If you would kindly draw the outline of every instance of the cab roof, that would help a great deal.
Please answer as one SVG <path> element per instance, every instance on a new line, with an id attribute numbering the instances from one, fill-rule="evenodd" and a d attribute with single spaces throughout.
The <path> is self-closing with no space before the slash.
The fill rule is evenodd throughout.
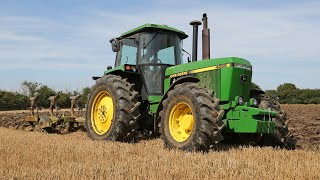
<path id="1" fill-rule="evenodd" d="M 178 35 L 181 39 L 184 39 L 188 37 L 188 35 L 184 32 L 174 28 L 170 27 L 166 25 L 162 25 L 154 24 L 147 23 L 147 24 L 142 25 L 121 34 L 120 38 L 124 38 L 132 35 L 135 34 L 142 32 L 159 31 L 164 31 L 171 32 Z"/>

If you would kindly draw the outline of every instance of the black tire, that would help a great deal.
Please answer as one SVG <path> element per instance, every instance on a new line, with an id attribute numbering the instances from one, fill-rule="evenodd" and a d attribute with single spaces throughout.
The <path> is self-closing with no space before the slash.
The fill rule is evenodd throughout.
<path id="1" fill-rule="evenodd" d="M 260 99 L 259 109 L 260 108 L 265 110 L 269 110 L 278 112 L 278 116 L 275 118 L 273 118 L 273 122 L 276 124 L 275 133 L 271 134 L 264 134 L 261 139 L 260 141 L 260 145 L 264 146 L 268 146 L 277 147 L 288 149 L 295 149 L 295 147 L 296 141 L 295 141 L 290 133 L 288 128 L 289 120 L 285 111 L 281 110 L 280 103 L 276 100 L 269 97 L 262 96 Z"/>
<path id="2" fill-rule="evenodd" d="M 169 92 L 167 99 L 163 101 L 163 109 L 160 113 L 161 121 L 161 136 L 164 142 L 165 147 L 170 149 L 175 148 L 188 151 L 206 151 L 210 149 L 210 145 L 219 143 L 223 138 L 221 131 L 224 126 L 222 119 L 224 114 L 224 110 L 220 110 L 218 106 L 219 100 L 212 97 L 212 93 L 205 89 L 200 87 L 197 83 L 186 82 L 188 83 L 179 84 L 174 87 L 174 89 Z M 177 104 L 182 102 L 187 104 L 191 108 L 194 121 L 193 129 L 189 137 L 185 141 L 181 142 L 176 141 L 171 134 L 169 128 L 169 120 L 171 111 Z"/>
<path id="3" fill-rule="evenodd" d="M 134 85 L 130 83 L 125 79 L 119 76 L 113 75 L 106 75 L 97 80 L 96 84 L 92 87 L 91 92 L 88 97 L 88 100 L 86 110 L 86 119 L 85 123 L 87 134 L 91 139 L 96 140 L 101 140 L 122 141 L 137 125 L 138 119 L 140 116 L 139 107 L 141 103 L 138 100 L 138 93 L 134 89 Z M 91 121 L 91 109 L 93 105 L 94 100 L 100 91 L 105 91 L 109 93 L 112 99 L 114 107 L 114 111 L 111 125 L 108 131 L 104 135 L 97 134 L 93 128 L 93 125 Z"/>
<path id="4" fill-rule="evenodd" d="M 254 146 L 258 145 L 258 144 L 260 141 L 263 135 L 262 134 L 250 133 L 238 133 L 239 142 L 241 145 L 250 146 Z"/>

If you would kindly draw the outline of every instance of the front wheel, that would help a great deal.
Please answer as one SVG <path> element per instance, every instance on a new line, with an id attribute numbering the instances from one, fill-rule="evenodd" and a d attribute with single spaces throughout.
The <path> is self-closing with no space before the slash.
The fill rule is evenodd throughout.
<path id="1" fill-rule="evenodd" d="M 275 131 L 273 134 L 264 134 L 261 139 L 259 143 L 264 146 L 270 146 L 283 148 L 288 149 L 295 149 L 295 146 L 296 142 L 292 137 L 290 133 L 288 128 L 289 120 L 287 117 L 286 112 L 282 110 L 278 101 L 271 98 L 262 96 L 260 99 L 261 100 L 259 106 L 259 108 L 266 110 L 269 110 L 278 112 L 278 116 L 275 118 L 273 118 L 273 122 L 274 122 L 276 126 Z"/>
<path id="2" fill-rule="evenodd" d="M 161 130 L 162 136 L 166 148 L 176 148 L 189 151 L 207 151 L 211 144 L 217 143 L 224 139 L 221 134 L 221 129 L 225 126 L 221 119 L 224 114 L 224 111 L 219 109 L 218 105 L 219 101 L 218 99 L 214 99 L 208 91 L 197 84 L 190 82 L 176 85 L 173 90 L 169 91 L 167 99 L 163 103 L 163 109 L 160 113 L 161 119 Z"/>
<path id="3" fill-rule="evenodd" d="M 140 115 L 139 110 L 138 93 L 134 90 L 133 85 L 128 82 L 124 79 L 118 76 L 112 75 L 107 75 L 96 81 L 97 82 L 93 87 L 88 99 L 87 107 L 86 112 L 86 119 L 85 123 L 87 131 L 88 136 L 92 139 L 97 140 L 103 140 L 122 141 L 127 135 L 135 126 Z"/>

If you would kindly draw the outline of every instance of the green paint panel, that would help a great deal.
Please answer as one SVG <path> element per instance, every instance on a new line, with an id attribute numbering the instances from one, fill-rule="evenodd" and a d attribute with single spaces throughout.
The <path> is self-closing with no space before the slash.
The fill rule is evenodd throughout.
<path id="1" fill-rule="evenodd" d="M 150 110 L 152 113 L 156 113 L 159 105 L 159 103 L 161 100 L 162 96 L 148 96 L 148 100 L 150 104 Z"/>
<path id="2" fill-rule="evenodd" d="M 166 92 L 169 88 L 171 84 L 169 83 L 171 83 L 171 79 L 170 78 L 166 78 L 164 81 L 164 92 Z"/>
<path id="3" fill-rule="evenodd" d="M 159 102 L 157 103 L 151 103 L 150 105 L 150 109 L 151 113 L 155 114 L 157 111 L 159 106 Z"/>
<path id="4" fill-rule="evenodd" d="M 224 122 L 226 126 L 226 130 L 227 132 L 236 133 L 273 133 L 275 128 L 275 124 L 272 120 L 273 117 L 274 119 L 277 115 L 277 113 L 273 111 L 264 110 L 257 108 L 253 107 L 249 107 L 249 105 L 248 104 L 240 106 L 241 105 L 236 105 L 235 102 L 231 102 L 227 105 L 221 106 L 224 107 L 222 108 L 227 110 L 226 117 L 225 121 Z M 229 110 L 225 109 L 228 108 Z"/>
<path id="5" fill-rule="evenodd" d="M 267 134 L 274 133 L 275 125 L 276 124 L 271 121 L 263 121 L 257 120 L 251 119 L 253 120 L 246 120 L 248 121 L 240 120 L 229 120 L 225 121 L 225 123 L 227 127 L 229 132 L 238 133 L 252 133 Z"/>
<path id="6" fill-rule="evenodd" d="M 162 97 L 163 96 L 148 96 L 148 101 L 152 103 L 159 102 L 160 102 L 160 101 Z"/>
<path id="7" fill-rule="evenodd" d="M 116 67 L 109 70 L 104 71 L 104 75 L 111 74 L 116 71 L 125 71 L 125 65 L 121 65 L 121 66 Z"/>
<path id="8" fill-rule="evenodd" d="M 122 34 L 121 34 L 120 38 L 122 38 L 130 36 L 137 33 L 149 31 L 162 31 L 160 30 L 170 31 L 176 34 L 182 39 L 184 39 L 188 37 L 188 35 L 184 32 L 174 28 L 170 27 L 166 25 L 151 24 L 147 23 L 149 24 L 145 24 L 130 30 Z"/>
<path id="9" fill-rule="evenodd" d="M 193 71 L 196 71 L 216 66 L 220 66 L 216 69 L 195 73 L 195 77 L 196 77 L 200 80 L 199 84 L 203 87 L 205 87 L 211 90 L 215 93 L 215 97 L 219 98 L 223 101 L 233 101 L 236 96 L 242 96 L 247 102 L 249 99 L 251 84 L 251 78 L 252 74 L 251 70 L 246 69 L 235 66 L 229 67 L 221 66 L 227 64 L 237 64 L 245 66 L 251 68 L 250 62 L 244 59 L 235 57 L 228 57 L 226 58 L 221 58 L 205 60 L 175 66 L 167 68 L 165 74 L 167 78 L 183 75 Z M 167 91 L 169 86 L 166 84 L 170 83 L 170 80 L 166 79 L 164 88 L 165 92 Z M 246 80 L 247 81 L 242 83 L 240 77 L 245 74 Z"/>
<path id="10" fill-rule="evenodd" d="M 185 64 L 178 65 L 167 68 L 165 74 L 167 76 L 171 76 L 169 75 L 173 74 L 186 71 L 209 67 L 228 63 L 236 63 L 245 65 L 250 66 L 252 66 L 250 62 L 244 59 L 236 57 L 228 57 L 224 58 L 220 58 L 204 60 L 193 62 Z"/>
<path id="11" fill-rule="evenodd" d="M 221 95 L 220 97 L 221 101 L 230 101 L 234 100 L 236 96 L 242 96 L 246 102 L 249 101 L 250 96 L 251 82 L 252 72 L 248 70 L 244 69 L 237 68 L 233 67 L 235 68 L 227 68 L 221 69 Z M 241 76 L 246 76 L 246 82 L 241 82 Z"/>
<path id="12" fill-rule="evenodd" d="M 202 87 L 212 90 L 214 92 L 216 97 L 219 97 L 219 93 L 217 94 L 218 90 L 220 93 L 220 83 L 220 79 L 219 73 L 220 75 L 220 70 L 212 70 L 214 71 L 209 71 L 195 74 L 195 77 L 199 79 L 200 80 L 199 85 Z"/>

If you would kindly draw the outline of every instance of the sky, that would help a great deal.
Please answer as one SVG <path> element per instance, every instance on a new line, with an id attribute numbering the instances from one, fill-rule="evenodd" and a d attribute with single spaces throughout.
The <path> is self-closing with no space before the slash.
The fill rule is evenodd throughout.
<path id="1" fill-rule="evenodd" d="M 101 76 L 106 67 L 114 64 L 115 55 L 112 51 L 109 40 L 128 30 L 145 23 L 164 24 L 185 31 L 190 37 L 184 41 L 184 49 L 191 53 L 192 49 L 192 27 L 188 24 L 193 20 L 201 20 L 203 12 L 208 13 L 209 25 L 211 32 L 211 57 L 241 57 L 250 61 L 253 66 L 253 81 L 264 89 L 274 89 L 279 85 L 287 82 L 294 83 L 299 88 L 320 88 L 320 79 L 318 75 L 320 71 L 320 13 L 320 1 L 297 0 L 269 1 L 262 0 L 222 1 L 211 0 L 205 1 L 181 0 L 165 0 L 157 1 L 135 0 L 119 1 L 97 0 L 57 0 L 53 1 L 33 0 L 0 0 L 0 89 L 17 91 L 21 90 L 20 84 L 25 80 L 42 83 L 56 90 L 80 90 L 84 87 L 93 85 L 92 76 Z M 198 53 L 199 58 L 202 53 Z"/>

